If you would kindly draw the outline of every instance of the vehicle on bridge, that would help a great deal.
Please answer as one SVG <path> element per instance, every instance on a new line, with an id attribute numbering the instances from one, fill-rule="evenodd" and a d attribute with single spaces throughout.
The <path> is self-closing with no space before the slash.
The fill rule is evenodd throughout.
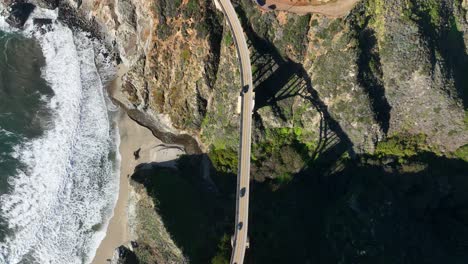
<path id="1" fill-rule="evenodd" d="M 244 197 L 246 192 L 246 188 L 245 187 L 241 189 L 240 192 L 240 197 Z"/>
<path id="2" fill-rule="evenodd" d="M 244 94 L 248 92 L 249 90 L 249 85 L 245 85 L 242 89 L 242 93 Z"/>

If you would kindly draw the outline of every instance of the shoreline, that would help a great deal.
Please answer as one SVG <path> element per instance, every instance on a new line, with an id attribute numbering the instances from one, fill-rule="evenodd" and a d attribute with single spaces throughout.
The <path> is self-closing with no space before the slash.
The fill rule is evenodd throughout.
<path id="1" fill-rule="evenodd" d="M 129 198 L 131 190 L 130 182 L 130 178 L 137 166 L 143 163 L 163 163 L 167 166 L 176 166 L 174 161 L 180 155 L 185 153 L 182 146 L 166 144 L 154 136 L 151 130 L 139 124 L 130 118 L 124 108 L 120 107 L 116 119 L 120 140 L 119 150 L 120 158 L 119 191 L 117 201 L 105 232 L 105 236 L 99 245 L 92 260 L 91 264 L 106 264 L 112 259 L 115 252 L 115 249 L 123 245 L 129 247 L 130 242 L 136 240 L 132 235 L 128 212 L 129 204 Z M 121 95 L 121 79 L 126 71 L 125 67 L 119 65 L 117 75 L 115 79 L 109 87 L 108 93 L 111 98 L 119 98 L 125 95 Z M 137 160 L 134 153 L 139 149 L 139 156 Z"/>

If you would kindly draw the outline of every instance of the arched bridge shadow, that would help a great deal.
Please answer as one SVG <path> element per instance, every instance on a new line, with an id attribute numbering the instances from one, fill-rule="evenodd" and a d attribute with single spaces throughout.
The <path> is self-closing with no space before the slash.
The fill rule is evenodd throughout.
<path id="1" fill-rule="evenodd" d="M 351 156 L 354 156 L 353 145 L 351 141 L 340 125 L 331 115 L 326 104 L 322 101 L 318 93 L 313 87 L 312 81 L 302 64 L 294 62 L 288 58 L 284 58 L 272 43 L 258 35 L 247 20 L 245 12 L 238 7 L 236 10 L 241 20 L 241 22 L 248 40 L 248 44 L 251 54 L 251 59 L 253 74 L 253 80 L 255 95 L 255 105 L 254 114 L 257 124 L 261 125 L 257 111 L 262 108 L 268 106 L 272 108 L 274 112 L 278 114 L 280 118 L 287 119 L 282 114 L 279 108 L 278 103 L 286 99 L 299 96 L 311 102 L 313 106 L 321 116 L 320 121 L 320 134 L 317 147 L 312 155 L 311 160 L 313 164 L 319 164 L 328 163 L 322 168 L 329 168 L 334 163 L 346 152 Z"/>

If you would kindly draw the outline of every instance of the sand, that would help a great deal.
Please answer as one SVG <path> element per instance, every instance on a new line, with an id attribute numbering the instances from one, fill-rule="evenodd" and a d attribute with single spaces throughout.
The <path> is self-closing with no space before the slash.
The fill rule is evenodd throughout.
<path id="1" fill-rule="evenodd" d="M 123 110 L 120 110 L 117 119 L 120 137 L 120 142 L 119 151 L 121 156 L 119 196 L 114 209 L 114 213 L 107 228 L 106 235 L 98 248 L 92 264 L 107 264 L 114 254 L 116 248 L 122 245 L 128 246 L 129 242 L 136 239 L 131 236 L 129 230 L 128 215 L 129 197 L 130 189 L 129 178 L 133 173 L 137 165 L 144 163 L 156 163 L 160 165 L 173 167 L 178 156 L 185 153 L 183 147 L 175 145 L 171 145 L 165 144 L 155 137 L 149 129 L 141 126 L 130 118 Z M 114 98 L 122 95 L 113 93 L 119 93 L 121 84 L 120 80 L 124 72 L 121 67 L 118 76 L 112 87 L 110 92 Z M 134 152 L 140 149 L 138 158 L 136 160 Z"/>

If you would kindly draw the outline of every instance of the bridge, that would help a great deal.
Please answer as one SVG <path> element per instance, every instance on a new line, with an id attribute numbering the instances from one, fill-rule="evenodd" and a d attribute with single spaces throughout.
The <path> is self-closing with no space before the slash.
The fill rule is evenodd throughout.
<path id="1" fill-rule="evenodd" d="M 251 143 L 252 110 L 253 110 L 254 99 L 252 80 L 252 74 L 249 50 L 241 24 L 233 6 L 230 0 L 216 0 L 223 12 L 230 26 L 237 50 L 241 73 L 241 81 L 242 87 L 241 92 L 240 137 L 239 158 L 237 180 L 236 201 L 235 230 L 232 239 L 232 244 L 233 248 L 230 263 L 233 264 L 243 264 L 246 249 L 249 245 L 247 232 L 248 228 L 249 195 L 250 173 Z"/>

